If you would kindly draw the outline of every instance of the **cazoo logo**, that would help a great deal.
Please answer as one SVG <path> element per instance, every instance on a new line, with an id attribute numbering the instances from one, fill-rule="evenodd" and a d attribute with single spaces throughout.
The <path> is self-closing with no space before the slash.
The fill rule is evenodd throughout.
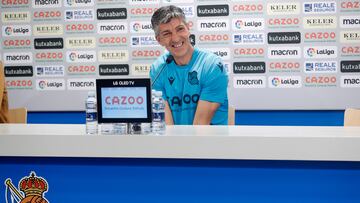
<path id="1" fill-rule="evenodd" d="M 0 7 L 8 7 L 12 8 L 21 7 L 28 7 L 30 2 L 32 1 L 29 0 L 2 0 L 1 3 L 2 6 Z"/>
<path id="2" fill-rule="evenodd" d="M 29 39 L 7 39 L 3 41 L 3 49 L 30 49 L 31 47 L 32 41 Z"/>
<path id="3" fill-rule="evenodd" d="M 124 36 L 110 36 L 108 37 L 100 37 L 98 41 L 99 45 L 97 46 L 102 47 L 112 47 L 123 46 L 127 46 L 127 38 Z"/>
<path id="4" fill-rule="evenodd" d="M 62 17 L 62 12 L 59 10 L 49 10 L 51 11 L 43 10 L 45 11 L 39 10 L 41 11 L 34 11 L 33 16 L 33 21 L 45 21 L 60 20 Z"/>
<path id="5" fill-rule="evenodd" d="M 28 79 L 24 80 L 6 80 L 6 85 L 7 89 L 33 89 L 33 84 L 32 80 Z"/>
<path id="6" fill-rule="evenodd" d="M 232 13 L 235 15 L 249 15 L 258 14 L 262 14 L 264 10 L 264 7 L 262 3 L 251 3 L 249 0 L 249 3 L 245 3 L 237 4 L 233 5 L 232 9 L 233 11 Z"/>
<path id="7" fill-rule="evenodd" d="M 300 18 L 292 17 L 284 17 L 280 18 L 270 18 L 268 21 L 268 27 L 273 28 L 295 28 L 299 27 L 300 23 Z"/>
<path id="8" fill-rule="evenodd" d="M 162 51 L 158 50 L 154 50 L 151 49 L 147 50 L 136 50 L 132 51 L 132 59 L 137 60 L 142 59 L 140 60 L 149 59 L 154 59 L 158 57 L 162 54 Z"/>
<path id="9" fill-rule="evenodd" d="M 230 36 L 227 34 L 201 34 L 203 35 L 199 35 L 199 44 L 225 44 L 229 42 L 230 40 Z"/>
<path id="10" fill-rule="evenodd" d="M 330 76 L 318 75 L 316 76 L 306 76 L 304 82 L 305 83 L 304 86 L 307 87 L 333 87 L 337 86 L 337 80 L 336 76 Z"/>
<path id="11" fill-rule="evenodd" d="M 304 42 L 335 42 L 336 40 L 336 32 L 325 32 L 320 31 L 316 32 L 306 32 L 304 35 Z"/>
<path id="12" fill-rule="evenodd" d="M 263 58 L 265 56 L 265 52 L 264 48 L 260 47 L 244 47 L 240 48 L 236 48 L 233 50 L 234 56 L 234 58 Z"/>

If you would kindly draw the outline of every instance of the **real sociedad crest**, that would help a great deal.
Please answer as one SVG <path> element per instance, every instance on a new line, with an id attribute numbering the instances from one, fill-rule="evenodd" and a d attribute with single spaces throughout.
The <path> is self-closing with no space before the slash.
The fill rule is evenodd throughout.
<path id="1" fill-rule="evenodd" d="M 29 177 L 26 176 L 21 179 L 18 184 L 18 188 L 17 188 L 12 184 L 12 180 L 9 178 L 5 180 L 6 189 L 5 193 L 5 197 L 6 203 L 49 203 L 49 202 L 44 196 L 44 195 L 48 190 L 48 185 L 47 181 L 43 178 L 38 176 L 36 176 L 35 172 L 31 172 Z"/>

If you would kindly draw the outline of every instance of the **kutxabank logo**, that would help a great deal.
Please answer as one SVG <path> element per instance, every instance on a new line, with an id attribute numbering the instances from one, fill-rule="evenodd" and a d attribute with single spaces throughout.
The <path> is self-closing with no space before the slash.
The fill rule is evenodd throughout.
<path id="1" fill-rule="evenodd" d="M 9 178 L 5 180 L 6 191 L 5 192 L 5 202 L 8 203 L 49 203 L 49 201 L 45 198 L 44 194 L 48 191 L 48 185 L 47 180 L 43 178 L 38 176 L 37 177 L 35 172 L 30 172 L 30 176 L 26 176 L 21 179 L 18 184 L 18 188 L 16 188 L 13 184 L 11 179 Z"/>

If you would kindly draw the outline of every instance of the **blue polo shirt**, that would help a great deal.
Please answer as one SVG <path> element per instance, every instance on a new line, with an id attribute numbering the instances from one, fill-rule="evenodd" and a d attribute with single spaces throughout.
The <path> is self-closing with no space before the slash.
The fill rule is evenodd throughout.
<path id="1" fill-rule="evenodd" d="M 212 53 L 195 48 L 191 61 L 185 66 L 178 66 L 173 59 L 170 63 L 166 63 L 166 59 L 168 58 L 170 53 L 166 53 L 160 57 L 151 65 L 150 76 L 153 82 L 157 78 L 153 85 L 153 89 L 162 91 L 164 99 L 168 102 L 173 116 L 174 124 L 181 125 L 192 125 L 194 118 L 198 102 L 200 100 L 219 103 L 220 105 L 212 119 L 211 124 L 216 125 L 227 125 L 228 117 L 228 101 L 227 92 L 228 76 L 219 56 Z"/>

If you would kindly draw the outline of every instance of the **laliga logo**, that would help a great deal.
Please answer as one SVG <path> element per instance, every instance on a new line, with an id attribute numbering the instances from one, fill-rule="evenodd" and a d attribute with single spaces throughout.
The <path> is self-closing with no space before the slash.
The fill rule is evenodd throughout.
<path id="1" fill-rule="evenodd" d="M 5 30 L 6 35 L 11 35 L 13 33 L 13 29 L 10 27 L 6 27 Z"/>
<path id="2" fill-rule="evenodd" d="M 312 48 L 309 48 L 307 51 L 308 56 L 312 57 L 317 54 L 315 53 L 317 52 L 316 49 Z"/>
<path id="3" fill-rule="evenodd" d="M 133 26 L 133 30 L 137 32 L 140 30 L 141 25 L 138 23 L 134 23 Z"/>
<path id="4" fill-rule="evenodd" d="M 38 176 L 36 176 L 35 172 L 31 172 L 30 176 L 28 177 L 26 176 L 21 179 L 18 184 L 20 188 L 16 188 L 12 183 L 11 179 L 9 178 L 5 180 L 6 190 L 5 194 L 6 202 L 7 203 L 13 202 L 22 203 L 49 203 L 49 202 L 44 196 L 44 192 L 45 194 L 48 190 L 48 185 L 47 181 L 43 178 Z M 12 200 L 8 201 L 8 199 L 9 198 Z"/>
<path id="5" fill-rule="evenodd" d="M 77 54 L 73 52 L 71 53 L 70 53 L 69 57 L 71 61 L 75 61 L 77 58 Z"/>
<path id="6" fill-rule="evenodd" d="M 280 79 L 276 77 L 272 79 L 272 83 L 275 87 L 276 86 L 280 85 Z"/>
<path id="7" fill-rule="evenodd" d="M 240 28 L 244 26 L 244 22 L 241 20 L 237 20 L 235 23 L 236 28 L 240 29 L 242 29 Z"/>
<path id="8" fill-rule="evenodd" d="M 42 80 L 39 82 L 39 87 L 40 89 L 44 89 L 46 86 L 46 82 Z"/>

